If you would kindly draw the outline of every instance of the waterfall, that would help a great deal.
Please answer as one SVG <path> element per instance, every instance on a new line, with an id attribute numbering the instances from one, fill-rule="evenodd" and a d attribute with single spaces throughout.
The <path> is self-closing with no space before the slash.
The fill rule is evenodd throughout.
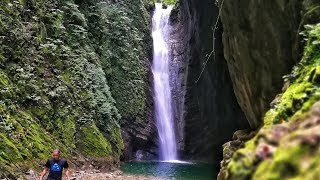
<path id="1" fill-rule="evenodd" d="M 155 7 L 155 11 L 152 20 L 153 28 L 152 26 L 153 48 L 153 64 L 152 69 L 154 80 L 154 95 L 155 109 L 157 125 L 159 140 L 159 150 L 160 160 L 165 161 L 174 161 L 178 159 L 177 150 L 177 146 L 175 134 L 175 130 L 172 109 L 172 99 L 170 86 L 169 79 L 170 81 L 169 72 L 169 61 L 170 59 L 168 46 L 170 25 L 169 24 L 169 17 L 173 6 L 169 6 L 164 10 L 161 3 L 156 3 Z"/>

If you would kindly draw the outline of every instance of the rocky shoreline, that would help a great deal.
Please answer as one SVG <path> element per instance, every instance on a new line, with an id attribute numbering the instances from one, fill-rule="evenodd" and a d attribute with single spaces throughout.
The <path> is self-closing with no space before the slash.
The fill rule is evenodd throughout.
<path id="1" fill-rule="evenodd" d="M 119 170 L 114 171 L 110 172 L 100 172 L 100 170 L 91 170 L 83 171 L 72 170 L 71 173 L 71 180 L 103 180 L 107 179 L 126 180 L 159 180 L 161 179 L 153 176 L 135 175 L 123 174 L 123 172 Z M 39 173 L 31 170 L 27 173 L 26 178 L 28 180 L 32 180 L 39 179 Z M 66 179 L 65 177 L 62 179 Z"/>

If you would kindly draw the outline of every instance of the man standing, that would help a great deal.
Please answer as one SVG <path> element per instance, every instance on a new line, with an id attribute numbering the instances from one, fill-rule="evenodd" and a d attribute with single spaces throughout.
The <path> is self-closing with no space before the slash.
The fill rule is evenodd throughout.
<path id="1" fill-rule="evenodd" d="M 53 158 L 49 159 L 46 163 L 44 168 L 40 176 L 40 180 L 43 180 L 43 178 L 48 171 L 49 170 L 50 170 L 47 180 L 62 180 L 62 172 L 64 168 L 65 170 L 65 175 L 67 176 L 67 180 L 70 180 L 69 172 L 68 168 L 69 166 L 65 158 L 60 158 L 60 151 L 59 149 L 55 149 L 53 152 Z"/>

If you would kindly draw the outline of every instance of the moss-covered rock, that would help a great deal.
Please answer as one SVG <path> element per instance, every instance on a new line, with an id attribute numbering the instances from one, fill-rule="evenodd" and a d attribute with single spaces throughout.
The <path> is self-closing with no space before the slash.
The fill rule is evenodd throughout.
<path id="1" fill-rule="evenodd" d="M 118 2 L 98 0 L 90 0 L 88 1 L 78 1 L 80 11 L 85 15 L 86 23 L 88 27 L 88 35 L 95 51 L 98 56 L 103 70 L 106 76 L 112 95 L 116 102 L 116 106 L 121 117 L 121 126 L 129 142 L 126 145 L 128 149 L 136 149 L 140 148 L 145 149 L 149 148 L 146 144 L 155 144 L 155 130 L 152 115 L 152 100 L 150 87 L 151 51 L 151 18 L 145 6 L 144 0 L 129 0 Z M 133 155 L 125 155 L 125 158 L 132 158 Z M 131 144 L 133 141 L 138 143 Z M 135 152 L 128 152 L 131 154 Z"/>
<path id="2" fill-rule="evenodd" d="M 251 128 L 255 129 L 260 127 L 263 123 L 263 117 L 270 107 L 270 103 L 279 92 L 280 94 L 283 81 L 282 77 L 290 72 L 294 65 L 298 63 L 301 59 L 304 45 L 301 36 L 297 35 L 303 30 L 305 24 L 315 24 L 320 21 L 319 10 L 320 5 L 318 0 L 292 0 L 288 1 L 282 0 L 272 1 L 258 1 L 254 0 L 238 1 L 230 1 L 218 0 L 221 10 L 221 18 L 224 34 L 223 38 L 224 52 L 233 84 L 235 94 L 239 104 L 250 124 Z M 304 88 L 306 84 L 295 88 Z"/>
<path id="3" fill-rule="evenodd" d="M 118 161 L 124 147 L 121 135 L 120 122 L 121 117 L 130 118 L 143 123 L 147 112 L 147 103 L 149 74 L 148 58 L 151 51 L 150 45 L 149 16 L 142 1 L 123 1 L 119 2 L 94 0 L 90 1 L 38 0 L 23 0 L 19 1 L 3 0 L 0 4 L 0 145 L 1 152 L 0 159 L 0 171 L 13 175 L 17 172 L 17 168 L 9 162 L 19 165 L 28 164 L 35 159 L 45 159 L 50 157 L 52 149 L 59 147 L 67 158 L 72 155 L 84 155 L 98 159 L 102 157 L 111 161 Z"/>
<path id="4" fill-rule="evenodd" d="M 307 24 L 306 29 L 303 33 L 307 42 L 303 58 L 298 65 L 295 66 L 291 74 L 285 76 L 285 83 L 288 87 L 283 94 L 277 97 L 276 101 L 274 101 L 273 107 L 266 114 L 264 120 L 264 124 L 268 126 L 273 124 L 277 124 L 283 121 L 289 121 L 295 118 L 308 111 L 312 104 L 320 100 L 319 82 L 320 64 L 320 55 L 319 42 L 320 36 L 319 25 L 312 26 Z"/>
<path id="5" fill-rule="evenodd" d="M 27 163 L 33 158 L 43 159 L 49 156 L 52 149 L 58 147 L 64 152 L 66 156 L 81 154 L 99 159 L 108 159 L 113 162 L 118 161 L 124 147 L 121 135 L 120 124 L 135 125 L 141 129 L 145 126 L 150 127 L 151 111 L 149 85 L 149 59 L 151 51 L 150 18 L 144 2 L 127 0 L 119 2 L 96 0 L 85 1 L 79 0 L 58 1 L 48 0 L 31 0 L 15 1 L 5 0 L 0 2 L 0 92 L 1 116 L 4 120 L 1 125 L 2 147 L 8 147 L 3 150 L 1 162 L 9 162 L 10 158 L 15 157 L 14 161 L 17 165 L 22 161 Z M 0 163 L 0 170 L 13 172 L 17 169 L 5 163 Z M 18 139 L 11 133 L 17 133 Z M 27 132 L 32 132 L 32 134 L 23 135 Z"/>
<path id="6" fill-rule="evenodd" d="M 283 93 L 273 102 L 272 107 L 266 114 L 264 121 L 265 124 L 255 137 L 247 142 L 244 148 L 240 149 L 234 153 L 232 158 L 226 169 L 224 176 L 220 176 L 221 179 L 298 179 L 307 178 L 312 179 L 319 176 L 319 171 L 320 164 L 319 157 L 320 123 L 320 104 L 315 102 L 320 101 L 320 95 L 318 77 L 320 66 L 320 24 L 315 25 L 307 25 L 306 30 L 302 33 L 307 41 L 306 44 L 303 57 L 300 63 L 295 66 L 291 74 L 285 77 L 286 85 Z"/>

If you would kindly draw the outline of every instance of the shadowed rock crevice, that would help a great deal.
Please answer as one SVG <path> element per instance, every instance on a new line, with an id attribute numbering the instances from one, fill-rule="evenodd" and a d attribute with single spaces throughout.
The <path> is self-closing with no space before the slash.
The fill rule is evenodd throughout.
<path id="1" fill-rule="evenodd" d="M 184 158 L 212 162 L 220 159 L 222 150 L 221 145 L 232 137 L 233 132 L 239 129 L 249 128 L 248 124 L 238 104 L 234 95 L 231 81 L 226 61 L 223 56 L 222 35 L 223 30 L 220 21 L 215 32 L 215 56 L 208 57 L 213 47 L 213 34 L 212 30 L 217 18 L 218 13 L 218 9 L 213 1 L 204 1 L 182 0 L 180 3 L 180 9 L 172 15 L 173 25 L 173 38 L 175 39 L 173 43 L 173 56 L 174 61 L 181 65 L 181 72 L 182 86 L 185 86 L 185 97 L 183 116 L 184 122 L 178 121 L 178 126 L 183 127 L 179 141 L 181 142 L 180 147 L 183 152 Z"/>
<path id="2" fill-rule="evenodd" d="M 303 1 L 299 0 L 288 1 L 282 0 L 276 2 L 248 0 L 244 1 L 226 1 L 221 5 L 223 1 L 219 0 L 222 10 L 221 17 L 224 30 L 223 35 L 224 53 L 233 84 L 235 94 L 241 108 L 245 114 L 252 128 L 256 128 L 262 124 L 262 118 L 265 112 L 269 109 L 269 105 L 276 94 L 280 92 L 283 85 L 283 76 L 289 73 L 294 64 L 298 62 L 301 57 L 303 44 L 298 33 L 303 30 L 303 25 L 307 23 L 315 23 L 317 14 L 314 8 L 316 3 L 314 0 L 307 0 Z"/>

